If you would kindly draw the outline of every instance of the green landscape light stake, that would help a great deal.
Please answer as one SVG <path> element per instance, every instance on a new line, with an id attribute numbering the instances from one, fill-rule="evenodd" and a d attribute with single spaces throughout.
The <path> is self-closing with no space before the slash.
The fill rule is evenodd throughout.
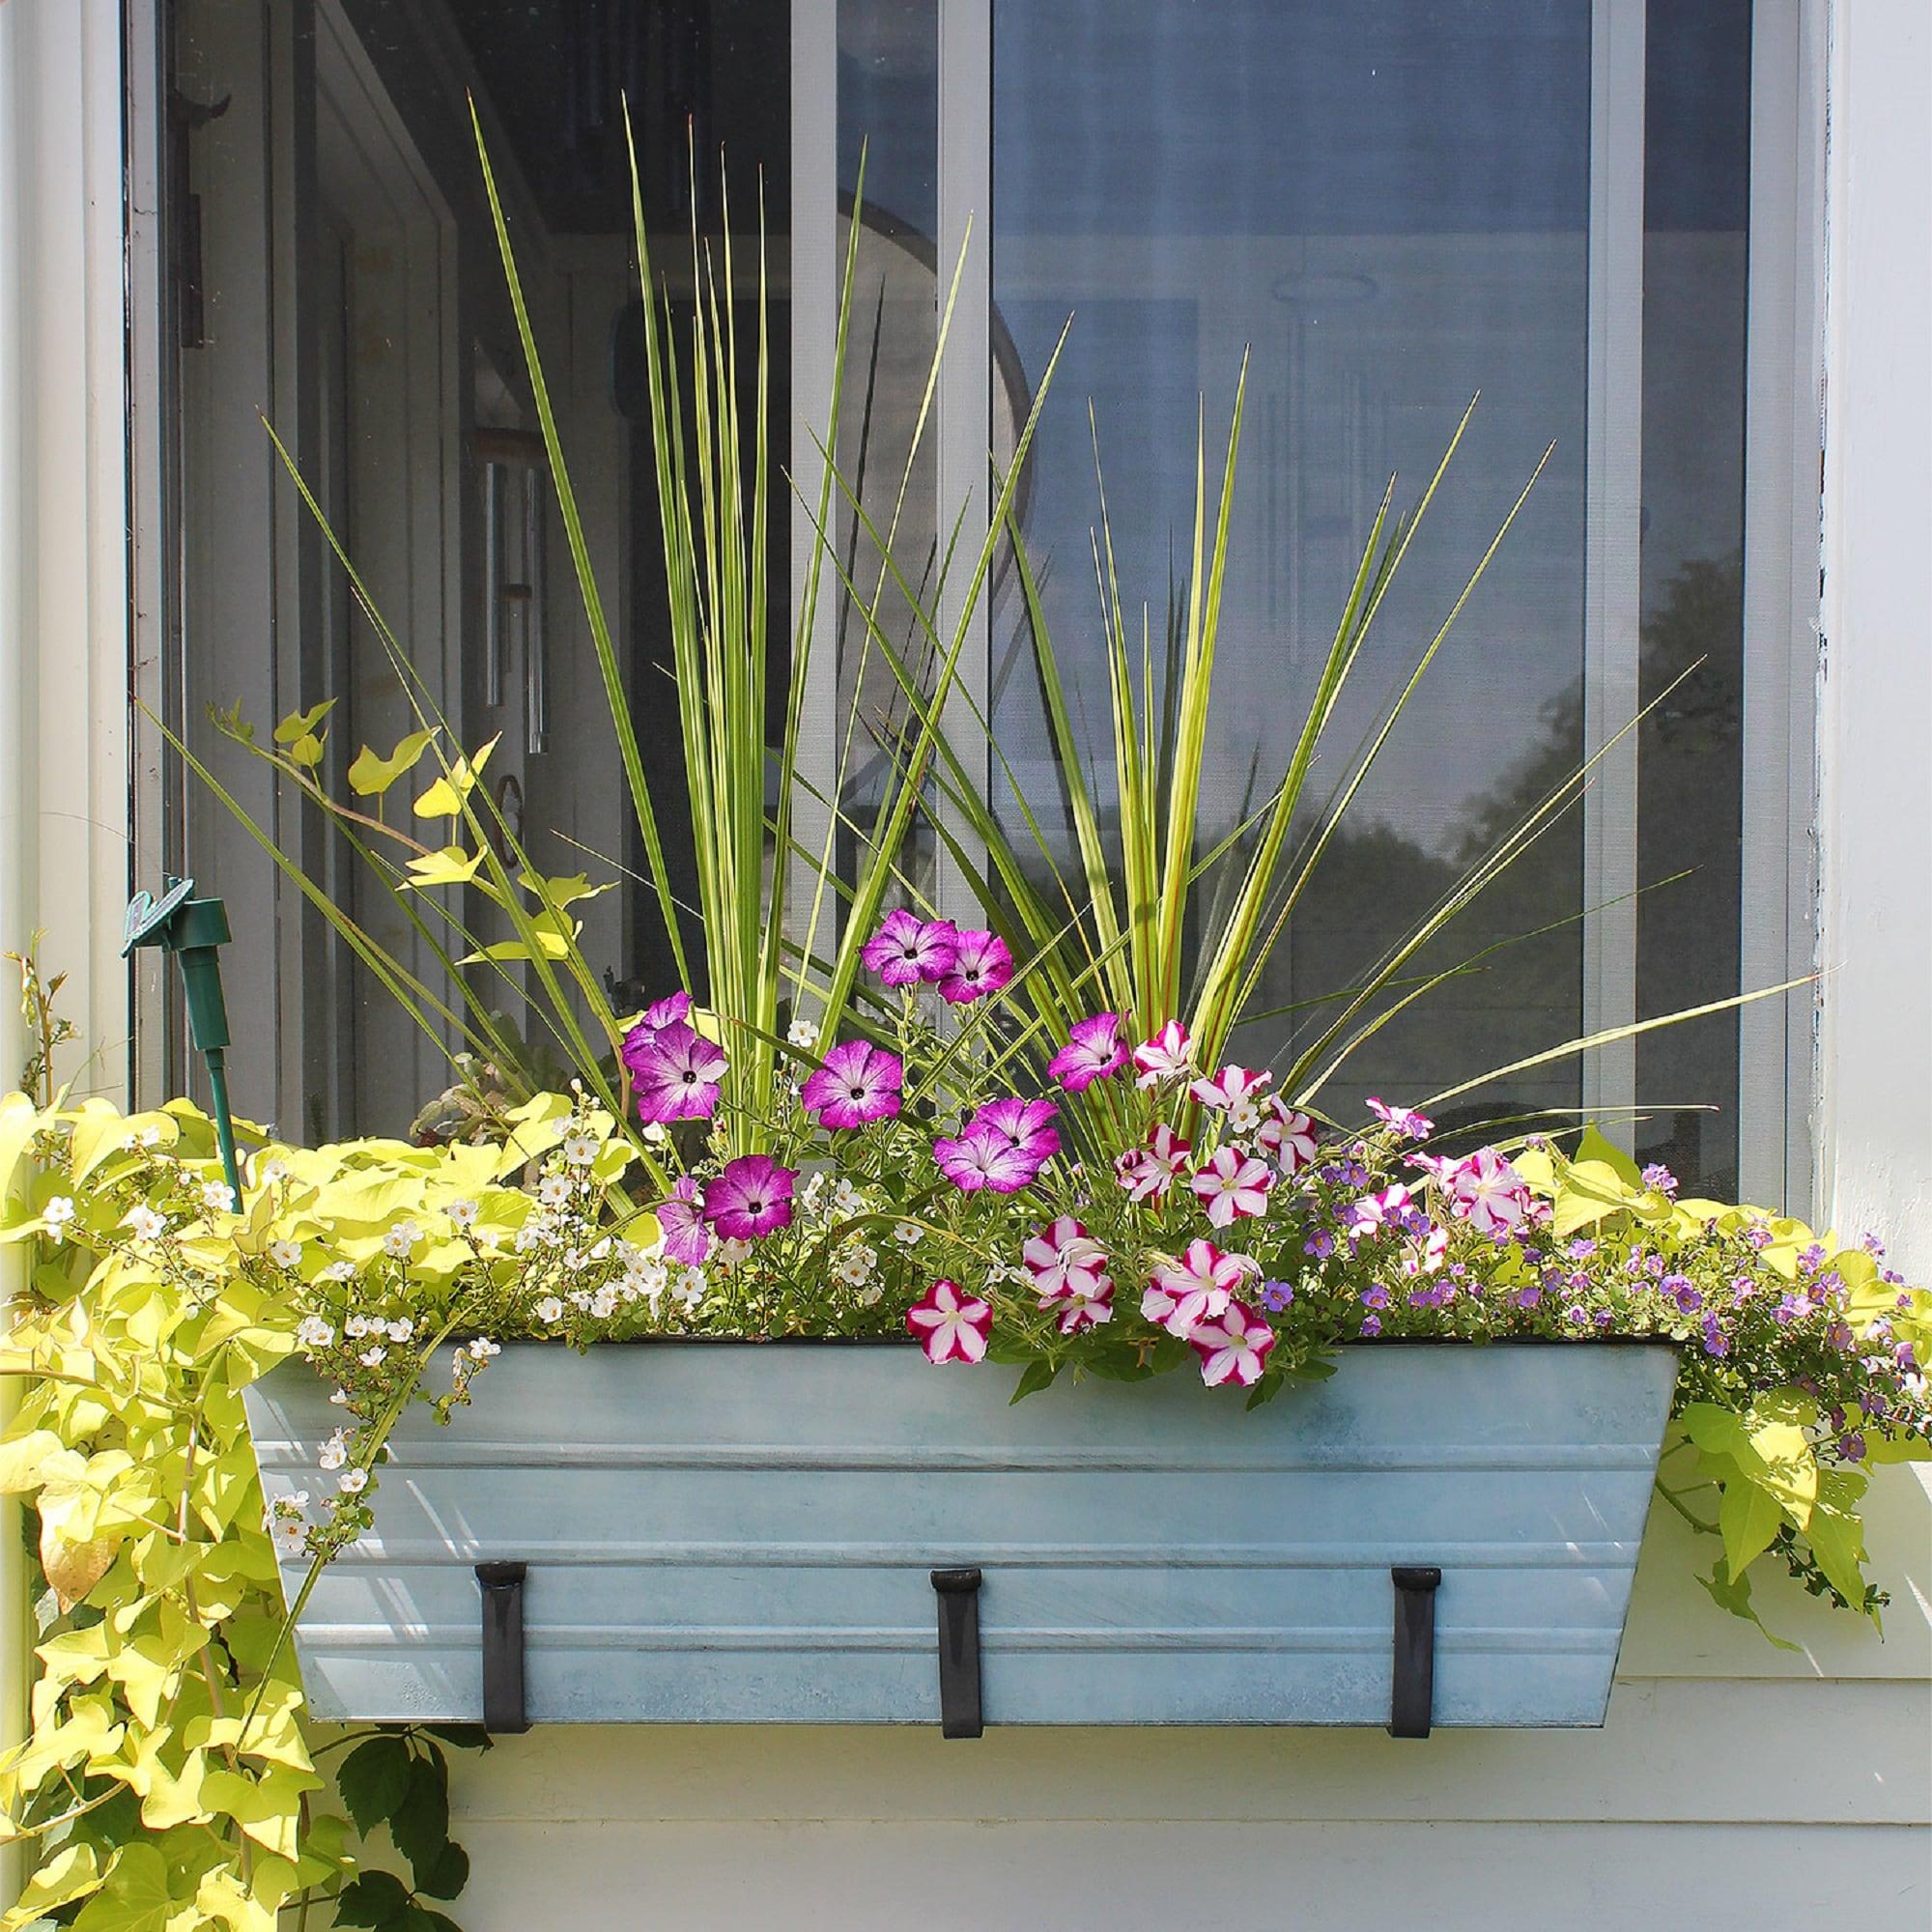
<path id="1" fill-rule="evenodd" d="M 144 946 L 156 946 L 176 955 L 184 983 L 192 1043 L 206 1061 L 213 1118 L 225 1175 L 238 1210 L 242 1200 L 242 1187 L 226 1082 L 225 1054 L 230 1038 L 217 949 L 232 937 L 221 897 L 193 898 L 194 880 L 170 878 L 159 901 L 142 890 L 128 902 L 122 957 Z"/>

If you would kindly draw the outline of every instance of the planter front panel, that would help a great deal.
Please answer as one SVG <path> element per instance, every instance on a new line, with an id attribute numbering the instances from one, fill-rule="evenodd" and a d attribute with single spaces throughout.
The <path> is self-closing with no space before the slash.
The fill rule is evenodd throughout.
<path id="1" fill-rule="evenodd" d="M 813 1346 L 509 1347 L 479 1379 L 476 1405 L 440 1429 L 417 1406 L 392 1439 L 371 1534 L 324 1572 L 298 1630 L 307 1695 L 322 1717 L 477 1721 L 482 1708 L 477 1561 L 524 1560 L 528 1709 L 533 1721 L 933 1722 L 938 1714 L 933 1568 L 979 1566 L 985 1718 L 989 1723 L 1386 1723 L 1391 1693 L 1392 1566 L 1439 1565 L 1434 1712 L 1436 1725 L 1582 1725 L 1602 1722 L 1676 1369 L 1668 1348 L 1582 1344 L 1354 1348 L 1328 1382 L 1289 1390 L 1256 1412 L 1179 1373 L 1151 1383 L 1061 1385 L 1010 1406 L 1011 1371 L 933 1369 L 910 1348 Z M 292 1363 L 249 1394 L 268 1495 L 322 1487 L 315 1451 L 340 1418 L 310 1371 Z"/>

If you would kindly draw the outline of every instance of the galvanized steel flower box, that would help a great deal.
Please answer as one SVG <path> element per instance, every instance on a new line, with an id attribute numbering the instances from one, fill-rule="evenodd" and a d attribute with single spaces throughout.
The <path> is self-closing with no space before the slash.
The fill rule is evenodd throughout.
<path id="1" fill-rule="evenodd" d="M 1642 1344 L 1378 1345 L 1350 1349 L 1331 1380 L 1291 1389 L 1257 1411 L 1179 1372 L 1146 1385 L 1062 1384 L 1011 1406 L 1009 1371 L 932 1368 L 909 1346 L 801 1344 L 507 1347 L 447 1429 L 414 1406 L 391 1441 L 371 1533 L 324 1572 L 297 1633 L 307 1695 L 319 1717 L 477 1721 L 484 1713 L 478 1563 L 522 1563 L 528 1719 L 538 1722 L 933 1722 L 938 1717 L 934 1571 L 976 1567 L 986 1722 L 1387 1724 L 1401 1565 L 1436 1567 L 1433 1720 L 1438 1726 L 1582 1726 L 1603 1721 L 1675 1375 L 1672 1350 Z M 291 1363 L 249 1394 L 268 1495 L 317 1485 L 317 1448 L 340 1418 L 310 1370 Z"/>

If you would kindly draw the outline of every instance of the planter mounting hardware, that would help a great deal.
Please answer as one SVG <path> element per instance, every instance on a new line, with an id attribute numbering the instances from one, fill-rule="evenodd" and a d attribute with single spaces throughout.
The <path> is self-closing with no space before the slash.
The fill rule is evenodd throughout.
<path id="1" fill-rule="evenodd" d="M 1432 1723 L 1435 1593 L 1441 1581 L 1442 1570 L 1433 1566 L 1397 1566 L 1390 1571 L 1395 1592 L 1392 1691 L 1389 1735 L 1398 1738 L 1428 1738 Z"/>
<path id="2" fill-rule="evenodd" d="M 937 1597 L 938 1670 L 942 1736 L 949 1739 L 980 1737 L 983 1729 L 979 1615 L 979 1593 L 982 1578 L 979 1567 L 933 1570 L 929 1577 Z"/>
<path id="3" fill-rule="evenodd" d="M 524 1597 L 526 1565 L 523 1561 L 495 1561 L 475 1564 L 474 1572 L 481 1593 L 483 1728 L 492 1735 L 522 1734 L 530 1728 L 526 1707 Z"/>

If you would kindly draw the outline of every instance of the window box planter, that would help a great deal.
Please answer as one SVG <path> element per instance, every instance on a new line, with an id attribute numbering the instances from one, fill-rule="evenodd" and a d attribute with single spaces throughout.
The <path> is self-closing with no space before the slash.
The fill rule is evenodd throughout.
<path id="1" fill-rule="evenodd" d="M 1257 1412 L 1179 1373 L 1144 1385 L 1063 1384 L 1012 1406 L 1009 1372 L 931 1368 L 914 1349 L 889 1345 L 703 1344 L 507 1348 L 446 1429 L 415 1406 L 391 1439 L 372 1532 L 324 1571 L 297 1633 L 308 1698 L 322 1718 L 475 1721 L 484 1716 L 483 1563 L 527 1565 L 521 1597 L 529 1721 L 922 1722 L 940 1717 L 938 1650 L 959 1603 L 935 1594 L 933 1572 L 976 1568 L 986 1722 L 1388 1724 L 1405 1615 L 1430 1608 L 1391 1579 L 1404 1565 L 1436 1568 L 1433 1700 L 1423 1684 L 1422 1723 L 1462 1726 L 1580 1726 L 1603 1722 L 1676 1369 L 1669 1347 L 1638 1344 L 1377 1345 L 1350 1349 L 1331 1380 L 1291 1389 Z M 316 1483 L 317 1447 L 338 1419 L 311 1371 L 289 1363 L 247 1396 L 269 1497 Z M 282 1582 L 293 1597 L 306 1565 L 289 1562 Z"/>

